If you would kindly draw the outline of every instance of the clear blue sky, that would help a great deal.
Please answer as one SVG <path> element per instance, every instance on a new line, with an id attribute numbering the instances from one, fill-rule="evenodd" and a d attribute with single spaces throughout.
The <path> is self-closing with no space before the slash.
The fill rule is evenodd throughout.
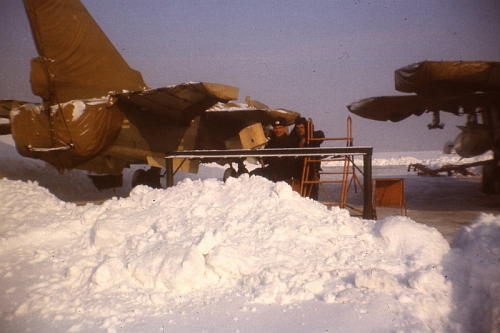
<path id="1" fill-rule="evenodd" d="M 453 139 L 459 132 L 455 125 L 466 123 L 464 118 L 443 114 L 441 120 L 446 123 L 445 129 L 429 131 L 426 126 L 431 120 L 430 114 L 411 118 L 399 123 L 379 122 L 363 119 L 349 113 L 345 106 L 362 98 L 384 95 L 395 95 L 393 75 L 395 69 L 424 60 L 500 60 L 500 0 L 371 0 L 262 1 L 242 0 L 231 1 L 213 0 L 163 0 L 143 1 L 121 0 L 81 0 L 113 43 L 131 66 L 141 72 L 147 84 L 153 88 L 190 81 L 204 81 L 228 84 L 240 87 L 240 102 L 248 95 L 270 106 L 291 109 L 315 120 L 316 128 L 324 130 L 327 136 L 344 136 L 347 116 L 352 115 L 355 146 L 374 146 L 375 151 L 440 150 L 445 141 Z M 21 0 L 0 0 L 0 99 L 16 99 L 39 102 L 39 98 L 31 93 L 29 82 L 29 60 L 37 55 Z"/>

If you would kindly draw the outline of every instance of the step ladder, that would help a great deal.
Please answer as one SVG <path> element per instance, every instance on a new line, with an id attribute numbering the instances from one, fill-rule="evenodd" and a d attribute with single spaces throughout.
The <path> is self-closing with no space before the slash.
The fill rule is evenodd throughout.
<path id="1" fill-rule="evenodd" d="M 327 206 L 338 206 L 341 208 L 349 208 L 357 213 L 362 214 L 362 210 L 354 207 L 346 202 L 350 187 L 354 186 L 356 193 L 358 185 L 361 190 L 363 190 L 362 185 L 357 175 L 356 171 L 363 172 L 354 164 L 354 157 L 346 155 L 344 156 L 335 156 L 323 159 L 308 157 L 304 158 L 304 164 L 302 172 L 302 177 L 300 181 L 300 194 L 305 197 L 310 197 L 317 200 L 319 189 L 323 190 L 326 200 L 321 202 Z M 314 126 L 312 120 L 308 118 L 308 131 L 307 144 L 316 141 L 345 141 L 348 147 L 353 146 L 353 141 L 352 122 L 351 117 L 347 117 L 347 135 L 344 137 L 322 138 L 313 138 Z M 340 198 L 338 202 L 334 201 L 325 184 L 341 183 Z M 326 171 L 321 169 L 321 162 L 336 162 L 343 166 L 342 171 Z"/>

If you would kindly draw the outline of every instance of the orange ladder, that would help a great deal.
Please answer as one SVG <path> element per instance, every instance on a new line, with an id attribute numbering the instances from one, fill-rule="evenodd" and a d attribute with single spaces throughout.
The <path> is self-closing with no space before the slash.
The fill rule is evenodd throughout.
<path id="1" fill-rule="evenodd" d="M 361 183 L 356 173 L 356 166 L 354 162 L 353 156 L 346 155 L 344 156 L 336 156 L 326 159 L 319 160 L 313 157 L 305 157 L 300 185 L 300 189 L 299 193 L 303 196 L 310 197 L 314 191 L 319 191 L 320 187 L 328 200 L 322 203 L 328 206 L 338 206 L 342 208 L 348 207 L 358 212 L 362 213 L 362 211 L 347 204 L 347 195 L 351 186 L 358 186 L 363 190 Z M 314 126 L 311 119 L 308 120 L 308 134 L 307 143 L 314 141 L 346 141 L 346 145 L 349 147 L 353 146 L 352 123 L 351 117 L 347 117 L 347 134 L 345 137 L 325 138 L 313 138 Z M 341 183 L 341 190 L 339 203 L 335 202 L 325 186 L 327 183 Z M 343 167 L 342 171 L 324 171 L 317 167 L 320 162 L 338 162 L 343 163 Z"/>

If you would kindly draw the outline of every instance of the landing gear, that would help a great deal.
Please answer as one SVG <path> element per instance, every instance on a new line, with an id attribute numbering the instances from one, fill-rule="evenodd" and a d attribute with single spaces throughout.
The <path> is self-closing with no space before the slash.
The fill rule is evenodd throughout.
<path id="1" fill-rule="evenodd" d="M 227 179 L 233 177 L 233 178 L 237 178 L 238 176 L 238 174 L 236 170 L 231 166 L 225 170 L 223 176 L 223 180 L 225 183 Z"/>
<path id="2" fill-rule="evenodd" d="M 161 168 L 152 167 L 147 170 L 140 169 L 134 172 L 132 179 L 132 187 L 139 185 L 145 185 L 154 188 L 163 188 L 160 180 L 161 175 L 160 174 Z"/>
<path id="3" fill-rule="evenodd" d="M 89 174 L 91 175 L 87 175 L 92 181 L 92 182 L 97 189 L 101 191 L 102 190 L 111 189 L 119 187 L 121 187 L 123 183 L 123 176 L 122 174 L 118 175 L 97 175 Z"/>
<path id="4" fill-rule="evenodd" d="M 493 161 L 483 165 L 482 188 L 483 192 L 490 195 L 497 194 L 497 182 L 500 182 L 500 167 Z"/>
<path id="5" fill-rule="evenodd" d="M 223 179 L 224 183 L 230 177 L 236 178 L 245 173 L 249 172 L 247 168 L 245 167 L 244 162 L 243 160 L 238 160 L 237 163 L 238 170 L 235 170 L 232 165 L 232 162 L 228 164 L 231 166 L 227 169 L 226 169 L 223 175 Z"/>

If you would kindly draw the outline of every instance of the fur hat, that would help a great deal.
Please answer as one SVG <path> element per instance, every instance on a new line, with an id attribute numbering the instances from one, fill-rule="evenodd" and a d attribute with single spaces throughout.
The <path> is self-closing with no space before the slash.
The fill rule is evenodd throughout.
<path id="1" fill-rule="evenodd" d="M 283 117 L 277 117 L 279 118 L 275 118 L 272 122 L 272 126 L 274 127 L 275 126 L 287 126 L 286 121 Z"/>
<path id="2" fill-rule="evenodd" d="M 302 117 L 297 117 L 295 121 L 295 125 L 303 124 L 303 125 L 307 127 L 308 122 L 306 118 Z"/>

